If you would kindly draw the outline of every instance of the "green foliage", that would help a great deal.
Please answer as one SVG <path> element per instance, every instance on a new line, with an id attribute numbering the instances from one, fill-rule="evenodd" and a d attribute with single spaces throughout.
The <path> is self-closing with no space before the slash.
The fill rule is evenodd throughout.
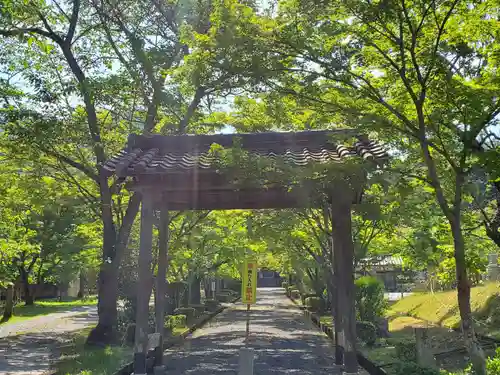
<path id="1" fill-rule="evenodd" d="M 167 327 L 171 329 L 185 327 L 187 323 L 188 319 L 186 315 L 182 314 L 176 314 L 174 315 L 167 315 L 165 318 L 165 327 Z"/>
<path id="2" fill-rule="evenodd" d="M 496 355 L 487 359 L 486 364 L 487 374 L 490 375 L 500 375 L 500 348 L 496 348 Z"/>
<path id="3" fill-rule="evenodd" d="M 367 321 L 360 321 L 356 323 L 356 334 L 358 338 L 362 341 L 368 346 L 370 347 L 374 345 L 377 339 L 377 328 L 373 322 Z"/>
<path id="4" fill-rule="evenodd" d="M 394 343 L 396 353 L 396 357 L 403 361 L 411 362 L 415 362 L 416 360 L 416 345 L 415 341 L 409 340 L 399 340 Z"/>
<path id="5" fill-rule="evenodd" d="M 124 345 L 109 346 L 102 348 L 91 348 L 86 345 L 86 339 L 90 329 L 70 333 L 65 345 L 59 348 L 60 352 L 60 357 L 58 361 L 54 361 L 52 370 L 59 374 L 100 375 L 113 375 L 128 362 L 133 354 L 133 347 Z"/>
<path id="6" fill-rule="evenodd" d="M 286 291 L 288 289 L 289 283 L 285 281 L 285 282 L 282 283 L 282 289 L 283 287 Z"/>
<path id="7" fill-rule="evenodd" d="M 402 361 L 398 362 L 393 366 L 392 371 L 395 375 L 441 375 L 440 370 L 433 369 L 425 367 L 419 366 L 416 362 L 412 361 Z"/>
<path id="8" fill-rule="evenodd" d="M 373 277 L 365 276 L 355 280 L 356 292 L 356 308 L 358 320 L 362 321 L 366 321 L 374 323 L 376 322 L 378 318 L 383 316 L 386 308 L 386 302 L 384 298 L 384 287 L 381 281 Z"/>
<path id="9" fill-rule="evenodd" d="M 174 310 L 175 315 L 181 315 L 185 316 L 188 322 L 190 322 L 194 319 L 196 315 L 196 311 L 194 308 L 190 307 L 184 307 L 182 308 L 178 308 Z"/>

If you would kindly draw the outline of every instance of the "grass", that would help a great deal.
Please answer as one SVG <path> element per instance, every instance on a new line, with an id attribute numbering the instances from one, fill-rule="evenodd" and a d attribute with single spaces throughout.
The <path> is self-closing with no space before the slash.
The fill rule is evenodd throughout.
<path id="1" fill-rule="evenodd" d="M 57 375 L 110 375 L 114 374 L 123 366 L 131 361 L 133 350 L 131 347 L 113 347 L 109 346 L 104 348 L 91 348 L 85 347 L 85 341 L 91 328 L 87 328 L 73 334 L 68 344 L 60 349 L 61 354 L 58 360 L 54 363 L 53 369 Z"/>
<path id="2" fill-rule="evenodd" d="M 451 291 L 431 293 L 425 293 L 407 297 L 393 304 L 388 311 L 387 316 L 392 319 L 399 316 L 410 316 L 418 319 L 423 320 L 435 325 L 451 328 L 459 327 L 460 321 L 460 316 L 458 307 L 456 290 Z M 478 332 L 481 332 L 500 337 L 500 319 L 495 319 L 497 310 L 500 305 L 500 283 L 489 283 L 482 286 L 475 287 L 471 289 L 471 307 L 478 327 Z"/>
<path id="3" fill-rule="evenodd" d="M 91 328 L 86 328 L 73 334 L 68 344 L 61 349 L 61 355 L 54 365 L 54 370 L 56 375 L 113 375 L 123 366 L 132 361 L 133 355 L 133 348 L 130 346 L 109 346 L 105 348 L 91 348 L 85 347 L 85 341 L 89 333 Z M 186 326 L 178 326 L 173 328 L 172 332 L 172 336 L 178 336 L 184 333 L 190 327 Z"/>
<path id="4" fill-rule="evenodd" d="M 456 290 L 443 292 L 429 293 L 421 293 L 407 297 L 391 305 L 386 314 L 389 321 L 389 330 L 392 338 L 386 340 L 385 345 L 377 347 L 363 349 L 366 356 L 377 364 L 389 364 L 397 361 L 395 345 L 401 341 L 414 340 L 414 327 L 427 327 L 431 342 L 431 346 L 434 352 L 443 352 L 456 348 L 463 347 L 463 341 L 458 333 L 451 329 L 459 326 L 460 320 Z M 474 314 L 477 331 L 492 336 L 500 337 L 500 319 L 495 319 L 500 303 L 500 283 L 489 283 L 482 286 L 471 288 L 471 307 Z M 450 371 L 462 370 L 466 363 L 463 353 L 455 353 L 443 358 L 439 363 L 440 367 Z M 391 371 L 390 366 L 385 369 L 390 375 Z M 494 354 L 487 351 L 487 355 Z"/>
<path id="5" fill-rule="evenodd" d="M 25 304 L 14 306 L 13 316 L 6 322 L 0 322 L 0 324 L 10 322 L 8 323 L 13 323 L 58 312 L 66 311 L 72 308 L 84 306 L 92 306 L 97 304 L 97 298 L 94 296 L 91 297 L 69 301 L 45 300 L 36 301 L 34 305 L 29 306 L 23 305 Z"/>
<path id="6" fill-rule="evenodd" d="M 389 321 L 390 339 L 380 339 L 379 345 L 372 348 L 364 347 L 360 348 L 368 358 L 378 365 L 390 364 L 398 361 L 395 346 L 402 341 L 414 340 L 414 328 L 421 327 L 427 328 L 431 342 L 431 346 L 434 352 L 445 352 L 455 348 L 463 347 L 463 341 L 458 332 L 451 330 L 460 324 L 460 317 L 458 307 L 456 290 L 443 292 L 429 293 L 421 293 L 410 296 L 391 304 L 386 314 Z M 477 331 L 500 339 L 500 313 L 500 283 L 489 283 L 482 286 L 471 288 L 471 305 L 474 315 Z M 463 353 L 456 353 L 443 358 L 439 363 L 440 367 L 450 371 L 456 371 L 462 369 L 466 363 Z M 332 325 L 332 318 L 328 314 L 320 317 L 321 324 Z M 389 375 L 392 370 L 391 365 L 384 368 Z M 487 355 L 494 354 L 487 351 Z"/>

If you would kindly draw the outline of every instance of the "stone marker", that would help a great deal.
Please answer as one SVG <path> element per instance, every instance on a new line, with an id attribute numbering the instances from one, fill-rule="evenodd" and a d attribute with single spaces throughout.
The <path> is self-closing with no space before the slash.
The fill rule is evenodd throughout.
<path id="1" fill-rule="evenodd" d="M 431 349 L 430 342 L 428 334 L 428 329 L 424 328 L 416 328 L 414 329 L 416 341 L 416 355 L 418 364 L 424 367 L 433 368 L 437 368 L 435 359 L 433 353 Z"/>
<path id="2" fill-rule="evenodd" d="M 496 281 L 500 279 L 500 267 L 498 264 L 498 254 L 489 254 L 488 256 L 487 275 L 487 279 L 491 281 Z"/>
<path id="3" fill-rule="evenodd" d="M 253 375 L 254 352 L 254 349 L 245 347 L 240 349 L 239 358 L 239 368 L 238 375 Z"/>

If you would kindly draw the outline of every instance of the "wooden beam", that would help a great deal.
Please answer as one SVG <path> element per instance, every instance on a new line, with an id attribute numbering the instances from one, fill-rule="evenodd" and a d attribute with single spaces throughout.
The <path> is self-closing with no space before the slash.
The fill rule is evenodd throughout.
<path id="1" fill-rule="evenodd" d="M 163 365 L 163 350 L 165 310 L 166 277 L 168 269 L 168 252 L 169 230 L 169 214 L 168 207 L 164 202 L 160 209 L 159 243 L 158 262 L 158 269 L 156 279 L 155 313 L 156 321 L 156 332 L 160 334 L 159 344 L 155 349 L 155 367 L 161 368 Z"/>
<path id="2" fill-rule="evenodd" d="M 352 198 L 352 191 L 344 189 L 336 192 L 337 199 L 332 205 L 332 230 L 334 254 L 334 262 L 337 275 L 335 279 L 337 283 L 336 288 L 338 298 L 339 315 L 340 321 L 339 344 L 343 347 L 344 365 L 345 373 L 356 374 L 358 370 L 356 340 L 355 297 L 354 274 L 354 245 L 352 239 L 351 206 Z"/>
<path id="3" fill-rule="evenodd" d="M 152 258 L 153 223 L 154 219 L 153 198 L 151 194 L 144 193 L 142 201 L 141 212 L 140 237 L 140 249 L 138 265 L 138 281 L 136 295 L 137 304 L 134 352 L 134 374 L 139 375 L 147 374 L 146 367 L 146 362 L 148 339 L 148 326 L 149 304 L 153 281 L 153 276 L 151 270 Z"/>
<path id="4" fill-rule="evenodd" d="M 298 188 L 288 191 L 282 188 L 270 188 L 258 189 L 258 188 L 234 190 L 212 190 L 206 191 L 200 190 L 166 191 L 159 189 L 136 189 L 140 191 L 153 191 L 157 197 L 164 196 L 163 200 L 159 198 L 154 202 L 157 207 L 163 202 L 168 205 L 170 211 L 201 210 L 246 209 L 281 209 L 290 208 L 319 207 L 324 203 L 319 199 L 313 199 L 314 192 L 307 189 Z"/>

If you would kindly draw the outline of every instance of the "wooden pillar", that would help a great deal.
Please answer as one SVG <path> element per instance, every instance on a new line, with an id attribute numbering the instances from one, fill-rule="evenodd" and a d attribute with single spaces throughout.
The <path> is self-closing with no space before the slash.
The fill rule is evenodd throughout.
<path id="1" fill-rule="evenodd" d="M 159 335 L 159 343 L 155 350 L 155 367 L 157 372 L 163 367 L 163 351 L 164 331 L 165 309 L 166 280 L 166 276 L 168 268 L 168 252 L 169 230 L 169 214 L 168 207 L 162 203 L 160 213 L 159 240 L 158 267 L 156 281 L 155 311 L 156 325 L 156 331 Z"/>
<path id="2" fill-rule="evenodd" d="M 134 352 L 134 375 L 140 375 L 147 374 L 146 363 L 148 340 L 148 326 L 149 304 L 153 281 L 153 277 L 151 268 L 152 264 L 152 248 L 153 226 L 153 196 L 148 192 L 144 192 L 142 200 L 141 211 L 140 238 L 140 249 L 138 267 L 137 302 L 136 322 Z"/>
<path id="3" fill-rule="evenodd" d="M 335 200 L 332 205 L 332 229 L 335 271 L 337 275 L 335 278 L 336 284 L 337 304 L 340 322 L 339 343 L 343 348 L 344 366 L 345 373 L 356 374 L 358 370 L 356 347 L 356 327 L 355 310 L 354 261 L 354 245 L 352 239 L 351 206 L 352 199 L 350 194 L 346 191 Z"/>
<path id="4" fill-rule="evenodd" d="M 344 340 L 343 335 L 343 331 L 341 328 L 341 317 L 339 301 L 339 285 L 337 264 L 334 258 L 333 261 L 333 272 L 332 274 L 333 278 L 332 299 L 332 307 L 334 327 L 334 334 L 335 356 L 335 363 L 338 365 L 342 365 L 344 360 L 343 347 Z M 334 251 L 333 246 L 333 240 L 332 243 L 332 256 Z"/>
<path id="5" fill-rule="evenodd" d="M 330 261 L 332 265 L 332 269 L 327 271 L 327 275 L 330 279 L 329 283 L 330 287 L 331 312 L 333 320 L 333 342 L 335 349 L 335 362 L 338 366 L 343 364 L 343 349 L 342 345 L 343 341 L 343 332 L 341 328 L 341 321 L 339 309 L 338 292 L 338 288 L 339 282 L 337 278 L 338 276 L 337 263 L 334 254 L 334 247 L 333 234 L 329 241 L 330 249 L 330 254 L 331 258 Z"/>

